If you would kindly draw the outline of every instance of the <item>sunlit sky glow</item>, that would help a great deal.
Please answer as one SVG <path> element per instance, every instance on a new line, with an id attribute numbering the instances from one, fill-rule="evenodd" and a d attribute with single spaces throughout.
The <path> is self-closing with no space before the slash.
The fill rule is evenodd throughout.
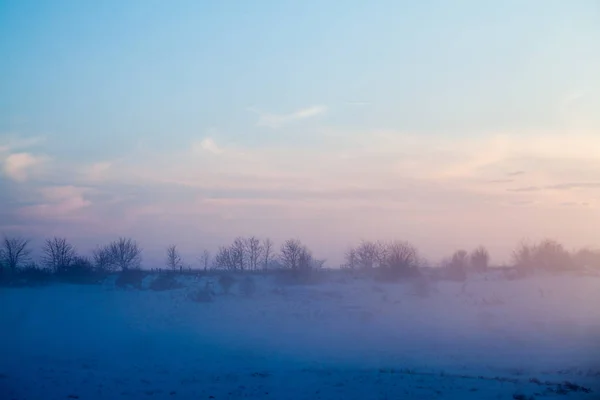
<path id="1" fill-rule="evenodd" d="M 600 5 L 597 1 L 387 1 L 172 1 L 37 2 L 24 0 L 0 2 L 0 229 L 39 239 L 49 235 L 67 235 L 83 250 L 119 235 L 132 235 L 145 247 L 148 260 L 161 258 L 166 245 L 177 242 L 190 258 L 240 235 L 270 236 L 277 243 L 288 237 L 299 237 L 332 265 L 338 264 L 346 246 L 361 239 L 408 239 L 433 259 L 458 248 L 487 244 L 495 260 L 503 262 L 519 239 L 557 238 L 570 247 L 600 244 Z"/>

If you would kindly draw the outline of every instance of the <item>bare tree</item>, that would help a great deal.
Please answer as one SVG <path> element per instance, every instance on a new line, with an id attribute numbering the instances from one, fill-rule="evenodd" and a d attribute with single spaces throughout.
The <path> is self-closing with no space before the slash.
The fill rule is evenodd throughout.
<path id="1" fill-rule="evenodd" d="M 248 259 L 248 263 L 249 269 L 254 271 L 258 270 L 258 266 L 264 250 L 259 239 L 254 236 L 251 236 L 245 240 L 245 245 Z"/>
<path id="2" fill-rule="evenodd" d="M 449 279 L 459 281 L 464 281 L 467 277 L 467 271 L 469 264 L 469 256 L 467 251 L 463 250 L 459 250 L 454 252 L 452 256 L 444 261 L 444 265 L 446 269 L 446 277 Z"/>
<path id="3" fill-rule="evenodd" d="M 476 272 L 482 272 L 486 271 L 489 265 L 489 260 L 490 258 L 489 253 L 484 246 L 480 246 L 471 252 L 469 259 L 470 265 Z"/>
<path id="4" fill-rule="evenodd" d="M 234 241 L 230 248 L 230 256 L 234 266 L 234 270 L 244 271 L 246 267 L 246 248 L 245 241 L 242 237 L 237 237 Z"/>
<path id="5" fill-rule="evenodd" d="M 266 238 L 263 242 L 262 246 L 263 250 L 263 259 L 264 263 L 263 266 L 265 270 L 269 268 L 269 265 L 272 260 L 273 256 L 273 249 L 274 245 L 270 238 Z"/>
<path id="6" fill-rule="evenodd" d="M 580 268 L 593 268 L 600 269 L 600 250 L 587 248 L 579 249 L 573 256 L 574 265 Z"/>
<path id="7" fill-rule="evenodd" d="M 133 269 L 140 269 L 142 257 L 141 256 L 142 251 L 137 242 L 129 238 L 119 238 L 118 240 L 108 244 L 109 252 L 112 263 L 116 264 L 122 271 Z"/>
<path id="8" fill-rule="evenodd" d="M 531 245 L 524 241 L 521 241 L 513 252 L 512 255 L 512 261 L 515 267 L 519 268 L 520 272 L 525 272 L 530 270 L 534 268 L 534 259 L 535 247 Z"/>
<path id="9" fill-rule="evenodd" d="M 280 260 L 284 267 L 293 270 L 298 269 L 300 262 L 300 258 L 303 251 L 304 247 L 300 241 L 296 239 L 290 239 L 285 241 L 281 247 L 280 254 Z"/>
<path id="10" fill-rule="evenodd" d="M 0 262 L 6 266 L 10 271 L 15 272 L 18 267 L 27 262 L 30 261 L 30 257 L 31 251 L 28 246 L 29 246 L 30 240 L 20 237 L 9 237 L 5 236 L 2 242 L 2 251 L 0 254 L 2 258 Z"/>
<path id="11" fill-rule="evenodd" d="M 345 262 L 343 265 L 344 268 L 352 269 L 353 270 L 357 268 L 359 264 L 358 261 L 357 249 L 353 247 L 351 247 L 351 248 L 347 250 L 344 256 Z"/>
<path id="12" fill-rule="evenodd" d="M 375 265 L 380 268 L 385 266 L 387 262 L 388 252 L 389 254 L 389 246 L 391 245 L 380 241 L 376 241 L 378 242 L 375 242 Z M 416 248 L 415 251 L 416 253 Z"/>
<path id="13" fill-rule="evenodd" d="M 573 258 L 570 253 L 566 250 L 562 244 L 555 240 L 551 239 L 545 239 L 538 244 L 535 248 L 534 255 L 535 267 L 548 270 L 560 270 L 572 268 L 574 264 Z"/>
<path id="14" fill-rule="evenodd" d="M 112 258 L 109 246 L 99 246 L 94 249 L 92 253 L 93 261 L 95 267 L 98 271 L 107 272 L 112 272 L 116 271 L 117 267 Z"/>
<path id="15" fill-rule="evenodd" d="M 419 266 L 419 256 L 416 248 L 408 242 L 402 241 L 395 241 L 388 244 L 385 248 L 385 263 L 381 266 L 390 273 L 390 278 L 408 277 L 416 274 Z"/>
<path id="16" fill-rule="evenodd" d="M 51 239 L 46 239 L 44 246 L 42 250 L 43 254 L 42 259 L 43 265 L 50 269 L 56 273 L 63 272 L 72 266 L 72 265 L 76 259 L 77 255 L 76 251 L 73 245 L 68 242 L 66 238 L 55 237 Z"/>
<path id="17" fill-rule="evenodd" d="M 207 250 L 203 250 L 200 260 L 201 261 L 201 265 L 204 269 L 205 271 L 208 270 L 210 261 L 210 252 Z"/>
<path id="18" fill-rule="evenodd" d="M 182 269 L 183 265 L 183 260 L 178 250 L 177 249 L 176 245 L 171 245 L 167 247 L 166 265 L 173 271 L 175 271 L 178 269 Z"/>
<path id="19" fill-rule="evenodd" d="M 463 250 L 458 250 L 453 253 L 453 254 L 450 260 L 450 264 L 449 267 L 452 268 L 459 268 L 465 270 L 466 270 L 469 264 L 469 259 L 467 251 Z"/>
<path id="20" fill-rule="evenodd" d="M 230 247 L 220 246 L 214 258 L 214 265 L 215 269 L 234 270 L 236 266 L 231 256 L 231 251 Z"/>
<path id="21" fill-rule="evenodd" d="M 364 269 L 371 269 L 376 266 L 377 261 L 378 262 L 380 246 L 373 242 L 363 240 L 358 246 L 356 250 L 356 255 L 357 261 L 359 268 Z"/>

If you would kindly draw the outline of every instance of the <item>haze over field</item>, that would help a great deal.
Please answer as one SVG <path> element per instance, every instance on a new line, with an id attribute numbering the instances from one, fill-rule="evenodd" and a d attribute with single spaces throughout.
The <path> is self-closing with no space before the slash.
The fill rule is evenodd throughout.
<path id="1" fill-rule="evenodd" d="M 301 2 L 149 2 L 144 1 L 64 2 L 4 1 L 0 3 L 0 231 L 38 238 L 64 234 L 83 250 L 120 235 L 133 236 L 144 246 L 147 261 L 162 260 L 165 242 L 178 243 L 185 255 L 196 254 L 199 248 L 213 249 L 239 235 L 270 236 L 277 242 L 298 236 L 333 266 L 338 265 L 346 245 L 359 239 L 409 239 L 427 255 L 435 258 L 458 248 L 486 244 L 497 262 L 503 262 L 519 239 L 553 237 L 571 247 L 597 244 L 600 219 L 600 58 L 600 6 L 597 1 L 405 2 L 386 0 L 374 2 L 309 0 Z"/>

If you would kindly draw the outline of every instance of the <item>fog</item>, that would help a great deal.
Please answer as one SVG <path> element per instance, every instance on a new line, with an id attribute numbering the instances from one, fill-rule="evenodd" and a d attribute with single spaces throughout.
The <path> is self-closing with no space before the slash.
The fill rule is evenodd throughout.
<path id="1" fill-rule="evenodd" d="M 421 278 L 389 284 L 355 272 L 341 271 L 323 272 L 319 282 L 309 285 L 288 284 L 276 274 L 253 274 L 251 294 L 243 290 L 244 275 L 234 274 L 235 283 L 227 294 L 219 284 L 220 275 L 178 276 L 180 288 L 162 291 L 150 290 L 155 275 L 146 276 L 141 289 L 118 287 L 113 276 L 99 285 L 54 284 L 41 287 L 0 289 L 0 340 L 0 389 L 14 398 L 140 398 L 151 395 L 155 398 L 242 398 L 311 398 L 317 391 L 325 398 L 373 398 L 401 394 L 408 398 L 486 398 L 494 394 L 515 394 L 556 393 L 566 381 L 596 392 L 600 389 L 600 308 L 600 276 L 596 273 L 539 274 L 515 280 L 501 270 L 470 276 L 465 283 Z M 202 302 L 193 294 L 208 288 L 214 295 Z M 594 397 L 583 390 L 569 391 L 571 396 Z"/>

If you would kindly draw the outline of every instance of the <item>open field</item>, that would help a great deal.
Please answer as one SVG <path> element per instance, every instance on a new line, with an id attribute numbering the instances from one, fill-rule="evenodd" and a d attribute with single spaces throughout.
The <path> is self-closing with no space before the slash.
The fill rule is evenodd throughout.
<path id="1" fill-rule="evenodd" d="M 594 399 L 600 390 L 600 276 L 544 275 L 510 282 L 495 274 L 471 277 L 467 283 L 429 282 L 425 289 L 415 281 L 386 284 L 341 273 L 332 273 L 324 283 L 307 286 L 279 284 L 271 275 L 254 275 L 255 290 L 251 296 L 243 295 L 235 284 L 229 294 L 222 294 L 216 278 L 179 278 L 184 287 L 175 290 L 159 291 L 116 288 L 111 278 L 101 285 L 75 285 L 57 284 L 33 288 L 0 288 L 0 391 L 2 399 L 227 399 L 248 398 L 297 399 L 495 399 L 560 397 Z M 191 301 L 190 293 L 206 286 L 206 280 L 214 281 L 215 296 L 208 302 Z M 146 288 L 155 277 L 148 276 L 143 283 Z"/>

